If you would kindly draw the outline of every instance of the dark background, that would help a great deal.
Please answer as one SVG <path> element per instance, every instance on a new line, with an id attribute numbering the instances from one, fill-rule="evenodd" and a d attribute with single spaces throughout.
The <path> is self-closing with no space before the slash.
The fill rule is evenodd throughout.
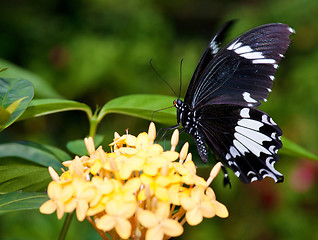
<path id="1" fill-rule="evenodd" d="M 258 25 L 274 22 L 286 23 L 296 30 L 296 35 L 292 36 L 292 43 L 277 72 L 273 90 L 267 102 L 262 109 L 271 115 L 281 127 L 285 136 L 317 154 L 318 112 L 317 108 L 318 102 L 318 0 L 312 0 L 225 0 L 210 1 L 206 0 L 195 1 L 185 0 L 176 1 L 166 0 L 107 0 L 49 0 L 45 1 L 35 0 L 0 1 L 0 58 L 5 59 L 42 77 L 53 86 L 62 97 L 88 103 L 93 109 L 116 97 L 139 93 L 174 95 L 171 91 L 158 77 L 149 65 L 149 59 L 153 58 L 153 64 L 156 69 L 175 91 L 179 90 L 180 62 L 184 57 L 182 69 L 182 97 L 199 58 L 215 31 L 225 22 L 232 19 L 239 19 L 229 35 L 229 39 Z M 285 183 L 277 184 L 270 180 L 244 185 L 232 176 L 232 189 L 222 187 L 220 176 L 212 185 L 216 192 L 217 198 L 228 207 L 230 214 L 228 219 L 213 218 L 195 227 L 187 227 L 181 239 L 290 239 L 318 239 L 318 225 L 317 164 L 308 160 L 282 156 L 279 162 L 274 166 L 285 175 Z M 85 137 L 88 133 L 87 119 L 82 112 L 66 112 L 16 123 L 1 133 L 0 142 L 26 140 L 55 145 L 65 150 L 65 143 L 71 140 Z M 35 211 L 4 214 L 0 219 L 0 239 L 56 239 L 62 224 L 55 215 L 45 216 Z M 133 134 L 147 130 L 148 121 L 122 115 L 111 114 L 105 118 L 99 128 L 99 133 L 106 135 L 106 144 L 111 141 L 114 130 L 123 134 L 128 127 Z M 71 226 L 68 239 L 100 239 L 87 222 L 81 223 L 74 221 Z M 35 94 L 38 99 L 41 95 L 38 90 Z"/>

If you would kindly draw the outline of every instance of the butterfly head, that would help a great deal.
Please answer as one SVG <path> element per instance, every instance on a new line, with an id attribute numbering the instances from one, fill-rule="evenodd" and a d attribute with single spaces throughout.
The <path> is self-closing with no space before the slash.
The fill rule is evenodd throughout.
<path id="1" fill-rule="evenodd" d="M 180 108 L 181 107 L 183 102 L 181 101 L 183 100 L 177 99 L 173 101 L 173 105 L 177 108 Z"/>

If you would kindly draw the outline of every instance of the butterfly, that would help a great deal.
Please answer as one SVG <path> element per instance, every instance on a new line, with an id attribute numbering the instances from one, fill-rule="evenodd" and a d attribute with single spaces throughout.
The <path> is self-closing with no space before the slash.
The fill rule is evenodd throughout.
<path id="1" fill-rule="evenodd" d="M 177 126 L 182 125 L 182 130 L 192 135 L 202 161 L 206 163 L 208 159 L 208 149 L 212 150 L 213 154 L 226 166 L 233 170 L 236 176 L 244 183 L 248 183 L 270 177 L 277 182 L 282 182 L 284 178 L 282 174 L 275 169 L 274 165 L 278 160 L 277 152 L 282 146 L 281 137 L 282 131 L 268 114 L 255 108 L 263 101 L 266 102 L 267 97 L 271 91 L 276 70 L 280 61 L 283 57 L 291 41 L 289 36 L 296 32 L 287 25 L 279 23 L 268 24 L 256 27 L 239 36 L 220 49 L 220 45 L 226 33 L 235 21 L 229 21 L 215 35 L 201 57 L 190 82 L 183 101 L 179 99 L 174 100 L 174 105 L 177 109 Z M 225 175 L 224 184 L 229 183 L 227 172 L 223 166 Z"/>

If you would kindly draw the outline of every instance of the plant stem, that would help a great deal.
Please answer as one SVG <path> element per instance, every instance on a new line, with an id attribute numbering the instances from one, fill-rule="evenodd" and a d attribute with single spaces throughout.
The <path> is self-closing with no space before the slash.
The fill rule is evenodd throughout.
<path id="1" fill-rule="evenodd" d="M 92 136 L 90 137 L 94 138 L 96 133 L 97 127 L 99 122 L 96 116 L 94 114 L 90 120 L 89 118 L 90 127 L 89 132 L 89 136 Z"/>
<path id="2" fill-rule="evenodd" d="M 64 240 L 65 238 L 70 225 L 74 212 L 72 213 L 67 214 L 64 222 L 63 227 L 60 233 L 58 240 Z"/>

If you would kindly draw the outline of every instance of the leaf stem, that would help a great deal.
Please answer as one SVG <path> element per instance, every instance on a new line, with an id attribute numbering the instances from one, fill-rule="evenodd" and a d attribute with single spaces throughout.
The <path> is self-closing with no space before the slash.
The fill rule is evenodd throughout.
<path id="1" fill-rule="evenodd" d="M 64 240 L 66 236 L 68 230 L 73 216 L 74 214 L 74 212 L 67 214 L 64 222 L 63 227 L 60 233 L 58 240 Z"/>

